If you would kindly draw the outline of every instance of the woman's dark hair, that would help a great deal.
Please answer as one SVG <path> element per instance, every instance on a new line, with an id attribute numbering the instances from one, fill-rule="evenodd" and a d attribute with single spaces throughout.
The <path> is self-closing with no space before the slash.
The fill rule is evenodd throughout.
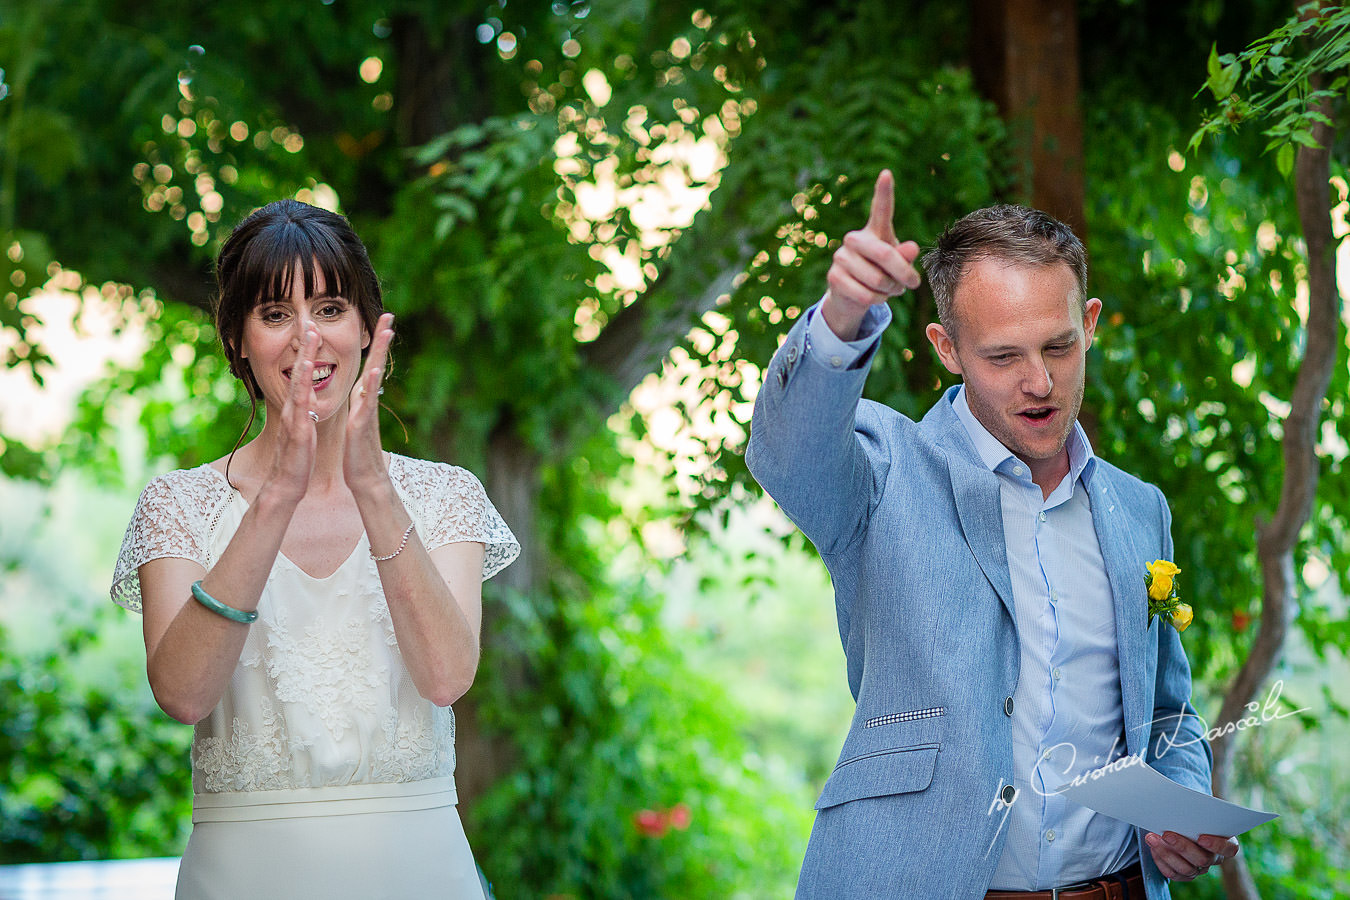
<path id="1" fill-rule="evenodd" d="M 355 307 L 368 334 L 372 336 L 383 309 L 381 288 L 365 247 L 344 216 L 294 200 L 275 201 L 253 212 L 238 224 L 224 244 L 217 259 L 217 293 L 214 304 L 216 327 L 231 372 L 244 383 L 252 403 L 249 421 L 231 453 L 240 445 L 254 422 L 261 390 L 241 350 L 244 327 L 249 316 L 260 303 L 270 299 L 289 297 L 296 277 L 302 278 L 306 297 L 313 297 L 320 273 L 328 294 L 345 299 Z"/>

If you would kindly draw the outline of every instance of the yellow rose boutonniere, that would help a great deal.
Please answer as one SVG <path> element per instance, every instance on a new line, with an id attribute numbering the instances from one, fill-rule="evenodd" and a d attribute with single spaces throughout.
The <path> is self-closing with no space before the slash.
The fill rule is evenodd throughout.
<path id="1" fill-rule="evenodd" d="M 1174 594 L 1174 577 L 1181 571 L 1173 562 L 1159 559 L 1147 566 L 1146 583 L 1150 600 L 1157 602 L 1163 602 Z"/>
<path id="2" fill-rule="evenodd" d="M 1175 578 L 1182 570 L 1172 562 L 1160 559 L 1148 564 L 1145 576 L 1145 583 L 1148 595 L 1148 614 L 1150 623 L 1154 616 L 1162 616 L 1168 620 L 1179 633 L 1184 631 L 1193 620 L 1193 610 L 1189 605 L 1179 601 Z"/>
<path id="3" fill-rule="evenodd" d="M 1171 618 L 1172 623 L 1179 633 L 1184 631 L 1189 625 L 1193 618 L 1193 609 L 1187 604 L 1183 603 L 1179 603 Z"/>

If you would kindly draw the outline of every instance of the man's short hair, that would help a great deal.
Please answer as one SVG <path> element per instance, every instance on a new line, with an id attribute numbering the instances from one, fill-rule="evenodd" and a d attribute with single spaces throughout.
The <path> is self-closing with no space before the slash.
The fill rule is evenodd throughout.
<path id="1" fill-rule="evenodd" d="M 1077 279 L 1079 312 L 1084 311 L 1087 291 L 1087 255 L 1083 244 L 1068 226 L 1042 211 L 1023 206 L 1004 204 L 976 210 L 951 224 L 922 259 L 922 266 L 935 298 L 940 323 L 954 341 L 957 335 L 954 297 L 958 284 L 975 262 L 991 258 L 1018 265 L 1041 267 L 1062 263 L 1068 265 Z"/>

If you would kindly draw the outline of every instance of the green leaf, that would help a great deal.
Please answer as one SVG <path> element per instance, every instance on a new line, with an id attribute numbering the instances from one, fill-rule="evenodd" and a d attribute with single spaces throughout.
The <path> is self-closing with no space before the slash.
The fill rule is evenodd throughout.
<path id="1" fill-rule="evenodd" d="M 1295 161 L 1295 150 L 1292 144 L 1286 143 L 1281 145 L 1276 155 L 1276 161 L 1277 169 L 1283 177 L 1288 178 L 1292 173 Z"/>
<path id="2" fill-rule="evenodd" d="M 1316 149 L 1321 149 L 1321 144 L 1316 139 L 1311 132 L 1304 129 L 1297 129 L 1292 132 L 1290 136 L 1292 140 L 1300 145 Z"/>
<path id="3" fill-rule="evenodd" d="M 1221 75 L 1222 67 L 1217 50 L 1217 43 L 1211 45 L 1211 51 L 1207 63 L 1208 80 L 1212 83 L 1216 82 Z"/>
<path id="4" fill-rule="evenodd" d="M 443 134 L 425 144 L 411 149 L 410 154 L 416 163 L 420 166 L 427 166 L 444 157 L 454 142 L 456 134 L 452 132 Z"/>
<path id="5" fill-rule="evenodd" d="M 1208 71 L 1207 85 L 1216 99 L 1222 100 L 1230 95 L 1236 86 L 1242 70 L 1242 63 L 1236 59 L 1224 66 L 1218 54 L 1216 46 L 1212 45 L 1207 67 Z"/>

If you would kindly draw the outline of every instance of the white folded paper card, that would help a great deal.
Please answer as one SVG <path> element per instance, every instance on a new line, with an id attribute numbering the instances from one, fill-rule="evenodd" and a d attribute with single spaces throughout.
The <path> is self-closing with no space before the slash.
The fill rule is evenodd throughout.
<path id="1" fill-rule="evenodd" d="M 1276 818 L 1278 814 L 1248 808 L 1219 799 L 1174 782 L 1151 767 L 1139 757 L 1123 757 L 1108 765 L 1075 778 L 1056 793 L 1100 813 L 1158 834 L 1171 830 L 1193 840 L 1202 834 L 1235 836 Z"/>

